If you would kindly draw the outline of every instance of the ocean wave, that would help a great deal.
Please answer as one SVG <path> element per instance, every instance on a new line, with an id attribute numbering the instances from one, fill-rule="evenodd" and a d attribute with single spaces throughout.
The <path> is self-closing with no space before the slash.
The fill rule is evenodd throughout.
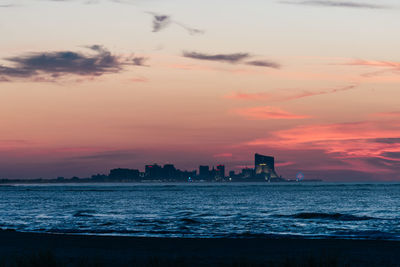
<path id="1" fill-rule="evenodd" d="M 181 221 L 179 222 L 181 222 L 185 224 L 191 225 L 196 224 L 200 224 L 201 222 L 197 220 L 189 218 L 183 218 L 179 220 Z"/>
<path id="2" fill-rule="evenodd" d="M 302 213 L 298 213 L 290 215 L 276 215 L 276 217 L 288 217 L 298 219 L 321 219 L 328 220 L 347 221 L 360 221 L 377 219 L 377 218 L 366 216 L 360 216 L 348 214 L 336 213 L 330 213 L 310 212 L 300 212 Z"/>
<path id="3" fill-rule="evenodd" d="M 92 217 L 95 215 L 92 215 L 96 212 L 93 210 L 80 210 L 76 211 L 73 215 L 75 217 Z"/>
<path id="4" fill-rule="evenodd" d="M 117 192 L 122 190 L 106 189 L 66 189 L 62 191 L 69 192 Z"/>

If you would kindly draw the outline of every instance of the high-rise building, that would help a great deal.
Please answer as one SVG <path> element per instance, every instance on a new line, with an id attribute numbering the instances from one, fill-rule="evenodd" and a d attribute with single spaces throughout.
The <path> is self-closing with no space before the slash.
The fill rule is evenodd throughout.
<path id="1" fill-rule="evenodd" d="M 206 166 L 202 165 L 200 166 L 199 167 L 199 175 L 200 179 L 209 179 L 210 177 L 210 173 L 209 166 Z"/>
<path id="2" fill-rule="evenodd" d="M 167 179 L 177 178 L 175 177 L 176 175 L 176 169 L 173 164 L 165 164 L 163 168 L 163 178 L 169 178 Z"/>
<path id="3" fill-rule="evenodd" d="M 161 166 L 157 164 L 152 164 L 154 165 L 146 165 L 145 168 L 145 175 L 146 177 L 151 179 L 158 178 L 163 178 L 162 176 L 163 170 Z"/>
<path id="4" fill-rule="evenodd" d="M 255 168 L 254 168 L 256 176 L 264 178 L 265 180 L 269 180 L 272 178 L 278 178 L 278 176 L 275 171 L 274 162 L 274 157 L 262 155 L 256 153 L 255 156 Z"/>
<path id="5" fill-rule="evenodd" d="M 217 177 L 222 179 L 225 178 L 225 166 L 223 165 L 217 165 L 216 171 L 216 175 Z"/>

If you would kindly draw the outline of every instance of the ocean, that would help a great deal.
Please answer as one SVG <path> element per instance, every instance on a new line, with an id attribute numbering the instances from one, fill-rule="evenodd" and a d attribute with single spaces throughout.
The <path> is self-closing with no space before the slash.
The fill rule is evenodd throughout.
<path id="1" fill-rule="evenodd" d="M 0 186 L 0 229 L 27 232 L 61 233 L 97 235 L 114 235 L 152 237 L 189 237 L 218 238 L 222 237 L 239 238 L 263 237 L 270 238 L 327 238 L 400 240 L 400 183 L 233 183 L 141 184 L 110 184 L 51 184 Z"/>

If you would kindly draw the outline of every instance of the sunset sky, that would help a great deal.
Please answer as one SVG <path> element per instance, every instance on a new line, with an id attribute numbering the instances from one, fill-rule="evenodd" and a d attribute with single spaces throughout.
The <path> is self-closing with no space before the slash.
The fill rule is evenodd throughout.
<path id="1" fill-rule="evenodd" d="M 313 1 L 295 0 L 216 0 L 212 1 L 150 0 L 0 0 L 0 178 L 47 178 L 79 176 L 85 177 L 117 167 L 140 168 L 152 163 L 173 163 L 180 169 L 197 169 L 200 164 L 214 165 L 225 164 L 228 170 L 237 171 L 246 166 L 252 167 L 254 152 L 275 156 L 278 174 L 291 179 L 300 171 L 308 178 L 321 178 L 327 181 L 400 181 L 400 3 L 396 0 Z"/>

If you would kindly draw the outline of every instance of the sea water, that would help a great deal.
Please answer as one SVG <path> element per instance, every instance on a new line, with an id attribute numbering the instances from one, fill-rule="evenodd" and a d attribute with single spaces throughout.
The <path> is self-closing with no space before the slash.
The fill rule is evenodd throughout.
<path id="1" fill-rule="evenodd" d="M 23 185 L 0 186 L 0 229 L 10 229 L 27 232 L 64 233 L 102 235 L 118 235 L 152 237 L 192 237 L 215 238 L 223 237 L 240 238 L 262 237 L 271 238 L 291 237 L 308 238 L 339 238 L 400 240 L 400 184 L 396 183 L 283 183 L 229 183 L 145 184 L 141 183 L 135 184 L 118 183 L 114 184 L 83 184 Z"/>

